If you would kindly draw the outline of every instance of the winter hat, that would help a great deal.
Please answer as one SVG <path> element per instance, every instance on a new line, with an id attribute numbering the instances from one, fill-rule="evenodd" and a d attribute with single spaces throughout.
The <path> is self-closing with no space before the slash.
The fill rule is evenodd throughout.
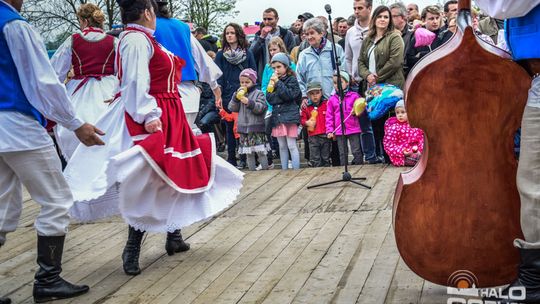
<path id="1" fill-rule="evenodd" d="M 284 67 L 289 67 L 290 63 L 290 60 L 288 56 L 284 53 L 281 52 L 274 55 L 271 60 L 271 63 L 278 62 L 279 62 L 286 66 Z"/>
<path id="2" fill-rule="evenodd" d="M 397 102 L 395 106 L 395 109 L 399 107 L 403 107 L 405 110 L 405 106 L 404 101 L 405 100 L 401 99 L 398 101 Z"/>
<path id="3" fill-rule="evenodd" d="M 257 72 L 250 68 L 246 68 L 248 69 L 244 69 L 240 74 L 239 77 L 245 77 L 249 78 L 255 85 L 257 82 Z"/>
<path id="4" fill-rule="evenodd" d="M 345 80 L 348 84 L 350 81 L 350 77 L 348 73 L 344 71 L 340 71 L 340 75 L 343 80 Z M 337 74 L 335 74 L 333 75 L 337 77 Z"/>
<path id="5" fill-rule="evenodd" d="M 318 90 L 322 90 L 322 87 L 320 83 L 318 82 L 309 82 L 307 86 L 307 93 L 311 92 L 312 91 Z"/>

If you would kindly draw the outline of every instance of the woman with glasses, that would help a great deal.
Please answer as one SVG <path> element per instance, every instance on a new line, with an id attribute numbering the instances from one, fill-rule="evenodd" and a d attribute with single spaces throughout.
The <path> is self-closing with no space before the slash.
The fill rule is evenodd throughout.
<path id="1" fill-rule="evenodd" d="M 380 6 L 375 9 L 369 27 L 369 32 L 362 45 L 358 66 L 359 75 L 366 81 L 366 88 L 379 83 L 390 84 L 400 87 L 404 84 L 403 64 L 404 44 L 400 31 L 395 29 L 391 17 L 391 12 L 389 8 L 385 6 Z M 384 124 L 389 115 L 386 115 L 376 120 L 372 121 L 373 130 L 375 139 L 377 157 L 384 157 L 386 162 L 389 163 L 389 158 L 384 151 L 382 144 L 384 136 Z"/>

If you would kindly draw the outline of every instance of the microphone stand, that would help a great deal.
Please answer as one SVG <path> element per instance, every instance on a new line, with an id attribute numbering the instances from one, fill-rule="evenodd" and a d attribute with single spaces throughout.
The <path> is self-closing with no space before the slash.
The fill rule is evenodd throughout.
<path id="1" fill-rule="evenodd" d="M 332 51 L 336 66 L 337 86 L 339 99 L 340 121 L 342 133 L 341 139 L 342 141 L 344 158 L 344 171 L 341 179 L 332 181 L 309 186 L 306 188 L 309 189 L 314 188 L 337 183 L 342 182 L 350 182 L 365 188 L 367 189 L 371 189 L 371 187 L 362 183 L 357 181 L 363 181 L 367 179 L 366 177 L 352 177 L 348 170 L 348 147 L 346 133 L 344 113 L 344 107 L 343 103 L 344 97 L 344 91 L 342 85 L 342 80 L 340 72 L 340 68 L 341 64 L 340 59 L 337 55 L 335 40 L 333 32 L 332 19 L 331 14 L 331 10 L 330 5 L 326 4 L 325 9 L 328 14 L 328 18 L 330 25 L 330 30 L 332 42 Z"/>

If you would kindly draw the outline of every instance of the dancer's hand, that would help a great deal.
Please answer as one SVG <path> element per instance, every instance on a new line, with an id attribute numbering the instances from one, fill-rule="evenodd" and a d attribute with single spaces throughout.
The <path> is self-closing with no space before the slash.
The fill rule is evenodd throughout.
<path id="1" fill-rule="evenodd" d="M 145 124 L 144 126 L 146 131 L 149 133 L 154 133 L 162 130 L 162 124 L 160 120 L 158 119 Z"/>
<path id="2" fill-rule="evenodd" d="M 88 123 L 84 123 L 83 125 L 74 131 L 77 137 L 84 145 L 89 146 L 100 145 L 104 145 L 105 143 L 100 139 L 98 135 L 105 135 L 105 133 L 93 125 Z"/>
<path id="3" fill-rule="evenodd" d="M 334 137 L 334 133 L 328 133 L 327 136 L 328 139 L 334 139 L 335 135 Z"/>

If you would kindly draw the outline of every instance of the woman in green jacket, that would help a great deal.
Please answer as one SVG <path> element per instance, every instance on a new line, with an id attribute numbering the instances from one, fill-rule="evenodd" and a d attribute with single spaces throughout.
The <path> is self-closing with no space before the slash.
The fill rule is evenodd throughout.
<path id="1" fill-rule="evenodd" d="M 402 88 L 405 81 L 403 70 L 404 46 L 400 31 L 395 30 L 391 17 L 391 12 L 389 8 L 385 6 L 380 6 L 375 9 L 370 24 L 370 29 L 367 37 L 363 42 L 358 63 L 359 75 L 365 80 L 365 84 L 364 88 L 380 83 L 391 84 Z M 379 157 L 384 157 L 385 161 L 389 164 L 389 158 L 384 151 L 382 144 L 384 136 L 384 124 L 390 113 L 372 122 L 376 146 L 376 152 Z"/>

